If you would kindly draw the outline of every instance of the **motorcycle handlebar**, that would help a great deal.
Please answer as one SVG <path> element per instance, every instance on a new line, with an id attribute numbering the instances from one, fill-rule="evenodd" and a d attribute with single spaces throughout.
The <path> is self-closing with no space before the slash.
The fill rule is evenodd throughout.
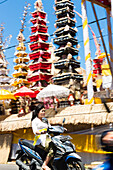
<path id="1" fill-rule="evenodd" d="M 60 133 L 58 134 L 63 133 L 65 133 L 63 132 L 67 129 L 61 126 L 50 126 L 47 131 L 49 133 Z"/>

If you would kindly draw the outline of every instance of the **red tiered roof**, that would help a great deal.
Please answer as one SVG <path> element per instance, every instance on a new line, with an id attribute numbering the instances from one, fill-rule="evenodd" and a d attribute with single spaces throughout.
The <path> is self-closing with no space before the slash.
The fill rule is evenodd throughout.
<path id="1" fill-rule="evenodd" d="M 103 72 L 99 69 L 95 69 L 97 70 L 93 70 L 94 75 L 95 74 L 99 74 Z"/>
<path id="2" fill-rule="evenodd" d="M 46 21 L 42 19 L 41 20 L 38 16 L 38 18 L 34 18 L 30 20 L 33 24 L 33 25 L 37 23 L 37 24 L 46 26 Z"/>
<path id="3" fill-rule="evenodd" d="M 47 18 L 46 17 L 46 13 L 42 11 L 35 11 L 31 13 L 33 18 L 35 18 L 39 16 L 40 17 L 43 19 Z"/>
<path id="4" fill-rule="evenodd" d="M 101 68 L 101 64 L 98 63 L 98 64 L 93 65 L 93 66 L 95 69 L 100 68 Z"/>
<path id="5" fill-rule="evenodd" d="M 30 70 L 34 72 L 29 76 L 28 77 L 28 81 L 33 82 L 43 81 L 49 82 L 52 75 L 50 73 L 51 65 L 52 64 L 47 61 L 51 56 L 51 53 L 46 50 L 49 50 L 49 43 L 46 43 L 46 42 L 48 39 L 48 33 L 47 35 L 48 27 L 46 25 L 46 19 L 45 21 L 46 15 L 46 13 L 42 11 L 37 8 L 37 10 L 33 12 L 32 11 L 32 15 L 33 19 L 29 20 L 32 22 L 33 26 L 31 26 L 31 31 L 32 35 L 30 37 L 29 35 L 31 44 L 29 45 L 32 52 L 32 53 L 29 54 L 30 60 L 35 60 L 34 62 L 29 65 Z M 38 58 L 42 59 L 40 61 L 38 60 L 37 63 L 35 59 L 36 59 L 40 59 Z M 39 5 L 37 1 L 35 5 L 37 7 Z"/>
<path id="6" fill-rule="evenodd" d="M 99 59 L 94 59 L 93 62 L 96 63 L 92 66 L 95 68 L 93 71 L 94 74 L 101 74 L 102 72 L 101 65 L 103 61 L 103 58 Z"/>
<path id="7" fill-rule="evenodd" d="M 41 62 L 43 63 L 35 63 L 29 66 L 30 70 L 32 71 L 40 69 L 42 69 L 46 70 L 51 69 L 51 63 L 45 62 Z"/>
<path id="8" fill-rule="evenodd" d="M 47 50 L 49 49 L 49 44 L 44 42 L 35 42 L 37 43 L 30 44 L 30 49 L 33 51 L 40 49 Z"/>
<path id="9" fill-rule="evenodd" d="M 37 35 L 35 34 L 31 35 L 30 38 L 30 42 L 35 42 L 39 40 L 40 39 L 44 41 L 47 41 L 48 39 L 48 35 L 46 34 L 42 34 L 38 33 Z"/>
<path id="10" fill-rule="evenodd" d="M 28 78 L 28 81 L 32 82 L 41 81 L 39 80 L 44 80 L 48 82 L 52 76 L 53 75 L 41 74 L 39 75 L 35 75 L 31 77 Z"/>
<path id="11" fill-rule="evenodd" d="M 48 27 L 43 25 L 35 25 L 37 26 L 33 25 L 35 26 L 31 26 L 31 32 L 33 33 L 38 32 L 47 33 L 48 29 Z"/>
<path id="12" fill-rule="evenodd" d="M 45 51 L 39 51 L 39 50 L 35 52 L 29 54 L 30 60 L 38 59 L 40 57 L 46 59 L 50 59 L 51 55 L 49 52 Z"/>
<path id="13" fill-rule="evenodd" d="M 99 59 L 94 59 L 93 62 L 96 63 L 102 63 L 103 59 L 103 58 Z"/>

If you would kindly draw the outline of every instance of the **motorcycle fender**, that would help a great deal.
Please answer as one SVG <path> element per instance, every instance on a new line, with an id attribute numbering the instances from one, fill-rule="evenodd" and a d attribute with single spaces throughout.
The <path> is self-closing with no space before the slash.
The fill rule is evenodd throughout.
<path id="1" fill-rule="evenodd" d="M 24 153 L 22 150 L 17 150 L 16 153 L 17 157 L 16 155 L 16 160 L 20 158 Z"/>
<path id="2" fill-rule="evenodd" d="M 77 159 L 81 161 L 81 157 L 76 153 L 71 153 L 67 155 L 65 159 L 65 163 L 68 159 L 72 158 L 73 159 Z"/>

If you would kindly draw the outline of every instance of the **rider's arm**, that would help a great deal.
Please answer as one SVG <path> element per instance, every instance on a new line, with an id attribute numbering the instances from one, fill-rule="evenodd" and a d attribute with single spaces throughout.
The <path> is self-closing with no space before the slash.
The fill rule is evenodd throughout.
<path id="1" fill-rule="evenodd" d="M 113 141 L 113 131 L 109 131 L 111 132 L 107 132 L 107 133 L 103 138 L 103 142 L 108 142 L 109 144 L 109 141 Z"/>
<path id="2" fill-rule="evenodd" d="M 36 135 L 39 135 L 47 133 L 47 131 L 43 130 L 42 131 L 38 130 L 37 132 L 36 130 Z"/>

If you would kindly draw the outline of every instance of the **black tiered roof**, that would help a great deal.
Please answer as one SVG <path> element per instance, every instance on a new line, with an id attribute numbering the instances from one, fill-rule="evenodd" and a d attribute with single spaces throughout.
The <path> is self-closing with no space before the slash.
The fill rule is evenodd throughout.
<path id="1" fill-rule="evenodd" d="M 57 1 L 55 5 L 57 10 L 62 8 L 69 7 L 72 11 L 74 9 L 74 5 L 71 1 L 65 0 L 67 1 Z"/>
<path id="2" fill-rule="evenodd" d="M 62 69 L 69 68 L 70 64 L 71 65 L 73 69 L 81 67 L 80 66 L 80 62 L 78 62 L 74 60 L 59 60 L 58 62 L 54 63 L 55 68 L 57 69 L 61 69 L 64 68 Z"/>
<path id="3" fill-rule="evenodd" d="M 57 17 L 57 20 L 55 21 L 57 29 L 53 34 L 57 36 L 53 39 L 54 44 L 56 44 L 60 47 L 53 52 L 56 54 L 54 55 L 59 57 L 59 59 L 58 61 L 54 63 L 55 68 L 60 70 L 58 75 L 54 77 L 53 78 L 54 83 L 57 84 L 64 84 L 71 79 L 76 79 L 79 83 L 82 79 L 83 81 L 83 76 L 78 74 L 79 73 L 75 70 L 78 68 L 80 68 L 80 62 L 76 61 L 73 56 L 78 55 L 78 49 L 76 49 L 76 44 L 77 46 L 78 42 L 77 38 L 75 38 L 77 32 L 77 28 L 75 26 L 76 20 L 72 18 L 76 17 L 75 16 L 74 10 L 74 5 L 71 1 L 67 0 L 57 0 L 55 4 L 55 13 Z"/>
<path id="4" fill-rule="evenodd" d="M 79 74 L 76 74 L 69 73 L 65 74 L 63 76 L 63 74 L 56 77 L 53 77 L 54 84 L 55 83 L 60 83 L 66 81 L 66 80 L 75 79 L 79 81 L 83 80 L 83 76 Z"/>
<path id="5" fill-rule="evenodd" d="M 62 27 L 56 30 L 54 33 L 57 37 L 64 35 L 67 35 L 68 33 L 72 36 L 74 37 L 75 35 L 76 37 L 77 29 L 75 29 L 67 25 L 64 27 Z M 67 27 L 67 28 L 66 29 L 66 27 Z"/>
<path id="6" fill-rule="evenodd" d="M 58 45 L 65 45 L 69 42 L 73 44 L 71 45 L 77 45 L 78 43 L 78 42 L 77 38 L 73 38 L 69 33 L 68 35 L 62 36 L 55 38 L 54 39 L 54 43 Z"/>
<path id="7" fill-rule="evenodd" d="M 75 16 L 75 13 L 70 9 L 69 9 L 66 7 L 55 11 L 55 13 L 57 16 L 57 18 L 65 17 L 68 16 L 72 18 L 76 17 Z"/>
<path id="8" fill-rule="evenodd" d="M 54 51 L 55 55 L 61 57 L 63 55 L 69 54 L 69 53 L 73 55 L 73 56 L 78 54 L 79 50 L 75 48 L 66 46 L 67 47 L 58 48 L 58 49 Z"/>
<path id="9" fill-rule="evenodd" d="M 60 28 L 61 27 L 65 27 L 63 26 L 69 25 L 71 27 L 75 27 L 75 21 L 69 17 L 63 17 L 65 18 L 61 18 L 55 21 L 56 22 L 56 26 Z"/>

